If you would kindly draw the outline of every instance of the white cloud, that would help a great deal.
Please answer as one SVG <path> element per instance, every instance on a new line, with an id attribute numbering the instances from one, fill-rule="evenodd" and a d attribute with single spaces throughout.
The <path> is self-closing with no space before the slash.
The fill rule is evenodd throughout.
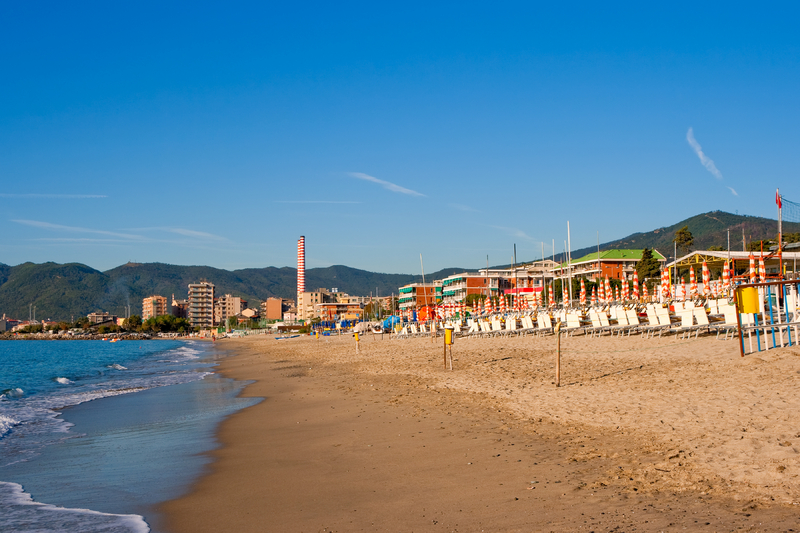
<path id="1" fill-rule="evenodd" d="M 338 201 L 316 200 L 277 200 L 273 203 L 298 204 L 358 204 L 363 203 L 358 201 Z"/>
<path id="2" fill-rule="evenodd" d="M 410 189 L 405 188 L 390 182 L 359 172 L 348 172 L 347 174 L 355 178 L 379 184 L 388 190 L 399 193 L 415 196 L 425 197 L 426 195 Z"/>
<path id="3" fill-rule="evenodd" d="M 94 234 L 120 238 L 132 241 L 142 241 L 146 240 L 144 236 L 133 234 L 120 233 L 102 230 L 97 230 L 88 228 L 76 227 L 61 225 L 40 221 L 21 219 L 16 219 L 12 222 L 38 228 L 59 231 Z"/>
<path id="4" fill-rule="evenodd" d="M 716 167 L 713 161 L 705 155 L 700 145 L 693 136 L 693 128 L 689 127 L 686 137 L 688 142 L 699 158 L 703 166 L 713 175 L 720 180 L 724 179 L 721 173 Z"/>
<path id="5" fill-rule="evenodd" d="M 458 210 L 466 212 L 476 212 L 474 213 L 480 212 L 480 211 L 469 206 L 464 205 L 460 204 L 447 204 L 451 207 Z"/>
<path id="6" fill-rule="evenodd" d="M 489 227 L 503 231 L 513 236 L 533 242 L 540 242 L 535 240 L 528 235 L 523 231 L 517 228 L 504 227 L 500 226 L 491 226 Z"/>
<path id="7" fill-rule="evenodd" d="M 24 194 L 0 193 L 0 198 L 36 199 L 89 199 L 106 198 L 109 196 L 103 195 L 75 194 Z"/>
<path id="8" fill-rule="evenodd" d="M 739 196 L 736 190 L 733 188 L 729 186 L 726 186 L 731 192 L 734 196 Z"/>

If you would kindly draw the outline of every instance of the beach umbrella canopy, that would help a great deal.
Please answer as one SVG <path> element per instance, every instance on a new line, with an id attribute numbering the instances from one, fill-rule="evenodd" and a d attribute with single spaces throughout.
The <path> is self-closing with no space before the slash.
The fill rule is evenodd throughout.
<path id="1" fill-rule="evenodd" d="M 649 300 L 649 296 L 648 291 L 647 284 L 646 282 L 642 285 L 643 293 L 643 299 L 644 301 L 648 301 Z"/>
<path id="2" fill-rule="evenodd" d="M 491 305 L 491 300 L 489 296 L 487 296 L 485 300 L 485 308 L 484 310 L 486 315 L 492 314 L 491 313 L 492 308 Z"/>
<path id="3" fill-rule="evenodd" d="M 597 306 L 598 301 L 597 296 L 597 288 L 596 286 L 592 288 L 591 301 L 591 305 L 593 306 Z"/>
<path id="4" fill-rule="evenodd" d="M 639 300 L 640 296 L 640 292 L 638 276 L 638 272 L 634 270 L 633 277 L 633 299 L 635 300 Z"/>
<path id="5" fill-rule="evenodd" d="M 690 266 L 690 296 L 692 297 L 696 296 L 698 292 L 698 288 L 694 270 L 693 266 Z"/>
<path id="6" fill-rule="evenodd" d="M 661 283 L 661 288 L 662 298 L 666 298 L 670 296 L 669 270 L 665 268 L 662 272 Z M 674 286 L 673 289 L 674 291 Z"/>
<path id="7" fill-rule="evenodd" d="M 704 287 L 703 292 L 707 298 L 712 292 L 710 285 L 711 276 L 706 261 L 703 261 L 702 266 L 702 273 L 703 283 Z"/>
<path id="8" fill-rule="evenodd" d="M 764 283 L 767 279 L 764 259 L 762 254 L 759 259 L 759 276 L 760 282 Z"/>
<path id="9" fill-rule="evenodd" d="M 750 253 L 749 256 L 749 277 L 750 283 L 756 283 L 756 266 L 754 254 Z"/>
<path id="10" fill-rule="evenodd" d="M 500 298 L 500 302 L 499 309 L 501 314 L 506 314 L 507 310 L 506 299 L 505 295 L 500 295 L 499 298 Z"/>
<path id="11" fill-rule="evenodd" d="M 606 300 L 609 301 L 612 297 L 610 281 L 607 275 L 605 278 L 605 292 Z"/>
<path id="12" fill-rule="evenodd" d="M 552 282 L 549 286 L 548 291 L 548 307 L 551 307 L 555 305 L 554 290 L 554 288 Z"/>
<path id="13" fill-rule="evenodd" d="M 581 287 L 580 292 L 580 306 L 585 308 L 586 304 L 586 290 L 585 283 L 583 278 L 581 278 L 580 283 Z"/>
<path id="14" fill-rule="evenodd" d="M 564 307 L 568 307 L 570 303 L 569 300 L 569 296 L 568 289 L 566 283 L 562 283 L 562 303 Z"/>

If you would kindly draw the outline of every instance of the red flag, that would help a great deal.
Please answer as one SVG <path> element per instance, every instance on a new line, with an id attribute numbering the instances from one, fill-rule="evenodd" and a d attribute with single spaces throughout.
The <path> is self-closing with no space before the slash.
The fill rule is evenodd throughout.
<path id="1" fill-rule="evenodd" d="M 782 208 L 782 204 L 781 197 L 778 190 L 776 190 L 776 203 L 779 209 Z"/>

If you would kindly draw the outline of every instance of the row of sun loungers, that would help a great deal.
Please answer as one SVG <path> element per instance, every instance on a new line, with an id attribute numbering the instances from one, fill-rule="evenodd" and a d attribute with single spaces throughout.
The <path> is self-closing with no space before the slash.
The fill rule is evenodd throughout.
<path id="1" fill-rule="evenodd" d="M 727 300 L 709 301 L 709 311 L 690 302 L 674 303 L 674 313 L 658 304 L 650 304 L 638 311 L 632 308 L 627 309 L 623 306 L 612 306 L 602 309 L 591 309 L 584 318 L 575 311 L 559 310 L 552 317 L 546 311 L 535 314 L 509 315 L 502 319 L 498 316 L 468 319 L 465 324 L 457 321 L 446 324 L 453 328 L 455 335 L 465 337 L 498 337 L 516 335 L 544 336 L 554 334 L 554 321 L 561 321 L 561 333 L 572 336 L 582 334 L 592 337 L 607 335 L 628 336 L 639 333 L 643 338 L 661 337 L 665 334 L 672 334 L 683 339 L 704 334 L 715 334 L 717 339 L 722 338 L 726 340 L 735 336 L 738 329 L 736 309 Z M 797 343 L 800 324 L 800 312 L 790 322 L 788 316 L 783 323 L 775 324 L 756 322 L 752 314 L 742 314 L 742 331 L 749 336 L 756 335 L 764 343 L 783 346 L 785 342 Z M 406 338 L 432 335 L 431 330 L 424 325 L 407 324 L 393 338 Z M 437 332 L 445 328 L 446 322 L 434 322 L 431 327 Z"/>

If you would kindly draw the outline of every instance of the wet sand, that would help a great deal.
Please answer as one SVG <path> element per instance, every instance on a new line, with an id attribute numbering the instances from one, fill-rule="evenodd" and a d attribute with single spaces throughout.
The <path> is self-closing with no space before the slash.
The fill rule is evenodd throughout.
<path id="1" fill-rule="evenodd" d="M 797 389 L 800 351 L 793 347 L 739 359 L 736 341 L 621 338 L 588 339 L 580 337 L 562 339 L 562 388 L 553 386 L 555 338 L 458 339 L 453 351 L 454 371 L 443 370 L 441 339 L 396 340 L 367 336 L 356 356 L 352 336 L 317 339 L 304 337 L 279 341 L 266 337 L 219 341 L 222 346 L 238 353 L 220 366 L 225 376 L 256 381 L 245 389 L 245 395 L 265 397 L 265 401 L 235 414 L 222 424 L 212 467 L 187 496 L 163 505 L 169 531 L 650 531 L 696 529 L 711 531 L 800 531 L 800 470 L 800 393 Z"/>

